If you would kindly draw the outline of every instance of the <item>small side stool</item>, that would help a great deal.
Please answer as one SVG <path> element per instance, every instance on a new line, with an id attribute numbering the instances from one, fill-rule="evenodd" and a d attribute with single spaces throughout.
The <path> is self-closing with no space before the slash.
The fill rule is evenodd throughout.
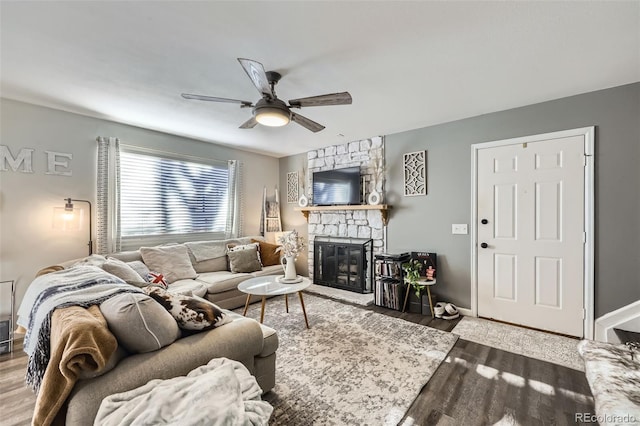
<path id="1" fill-rule="evenodd" d="M 436 279 L 429 281 L 424 280 L 416 282 L 416 284 L 422 287 L 426 287 L 427 291 L 432 318 L 435 318 L 431 296 L 430 287 L 436 284 Z M 407 284 L 408 288 L 407 289 L 403 306 L 402 312 L 405 312 L 408 299 L 412 286 L 408 282 Z"/>

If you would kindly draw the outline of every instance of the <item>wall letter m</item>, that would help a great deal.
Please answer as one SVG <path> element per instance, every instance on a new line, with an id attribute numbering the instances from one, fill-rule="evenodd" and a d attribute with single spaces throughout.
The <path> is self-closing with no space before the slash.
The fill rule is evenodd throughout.
<path id="1" fill-rule="evenodd" d="M 8 171 L 7 164 L 13 172 L 20 171 L 24 173 L 33 173 L 32 164 L 32 160 L 34 149 L 23 148 L 19 151 L 18 156 L 14 158 L 9 149 L 8 146 L 0 145 L 0 171 Z M 22 169 L 20 170 L 21 165 Z"/>

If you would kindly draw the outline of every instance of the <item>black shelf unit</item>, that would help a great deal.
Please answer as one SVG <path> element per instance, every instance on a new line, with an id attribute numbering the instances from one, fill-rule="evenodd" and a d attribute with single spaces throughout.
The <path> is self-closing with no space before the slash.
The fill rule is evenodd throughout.
<path id="1" fill-rule="evenodd" d="M 404 272 L 402 268 L 402 264 L 410 260 L 410 253 L 403 253 L 401 254 L 379 254 L 375 255 L 374 268 L 374 303 L 379 306 L 397 310 L 402 310 L 403 301 L 405 296 L 406 286 L 404 282 Z"/>
<path id="2" fill-rule="evenodd" d="M 372 293 L 373 239 L 340 238 L 319 236 L 314 239 L 314 283 L 360 293 Z"/>

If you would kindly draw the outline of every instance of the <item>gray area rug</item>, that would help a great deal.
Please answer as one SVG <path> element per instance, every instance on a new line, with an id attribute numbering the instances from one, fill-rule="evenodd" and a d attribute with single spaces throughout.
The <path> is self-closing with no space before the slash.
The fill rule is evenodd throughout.
<path id="1" fill-rule="evenodd" d="M 306 293 L 304 297 L 310 328 L 306 330 L 298 296 L 289 296 L 289 314 L 285 312 L 284 297 L 272 298 L 267 301 L 264 323 L 278 331 L 280 344 L 277 352 L 276 387 L 262 398 L 274 405 L 274 412 L 270 421 L 270 425 L 396 425 L 453 346 L 458 337 L 451 334 Z M 259 318 L 261 304 L 252 304 L 247 312 L 248 317 Z"/>
<path id="2" fill-rule="evenodd" d="M 579 340 L 557 335 L 473 317 L 464 317 L 451 332 L 458 335 L 463 339 L 533 358 L 568 367 L 580 371 L 584 371 L 584 362 L 578 352 L 577 348 Z"/>
<path id="3" fill-rule="evenodd" d="M 344 301 L 359 305 L 366 306 L 373 304 L 374 295 L 372 293 L 368 294 L 363 294 L 329 287 L 315 284 L 313 284 L 304 291 L 308 293 L 317 294 L 329 297 L 333 299 Z"/>

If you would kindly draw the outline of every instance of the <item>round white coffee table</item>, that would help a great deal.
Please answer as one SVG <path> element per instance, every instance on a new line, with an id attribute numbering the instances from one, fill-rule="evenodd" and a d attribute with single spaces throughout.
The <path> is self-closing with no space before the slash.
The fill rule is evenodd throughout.
<path id="1" fill-rule="evenodd" d="M 301 277 L 302 281 L 298 283 L 288 284 L 277 281 L 278 275 L 268 275 L 249 279 L 244 281 L 238 285 L 238 290 L 247 294 L 247 297 L 243 314 L 245 317 L 250 301 L 252 295 L 261 296 L 262 300 L 260 323 L 263 323 L 266 302 L 266 298 L 271 296 L 284 295 L 285 297 L 286 312 L 288 313 L 288 294 L 298 293 L 305 321 L 306 327 L 309 328 L 309 325 L 303 299 L 302 291 L 311 285 L 311 281 L 305 277 Z"/>

